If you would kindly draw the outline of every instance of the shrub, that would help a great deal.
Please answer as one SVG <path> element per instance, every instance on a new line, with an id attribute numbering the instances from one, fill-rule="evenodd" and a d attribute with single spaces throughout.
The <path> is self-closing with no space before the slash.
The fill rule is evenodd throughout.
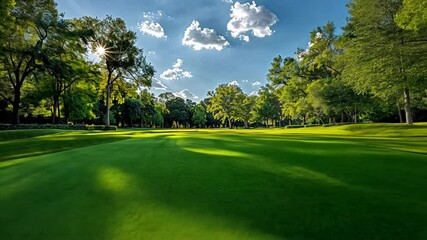
<path id="1" fill-rule="evenodd" d="M 9 130 L 30 129 L 49 129 L 70 130 L 101 130 L 105 131 L 110 130 L 117 130 L 116 126 L 94 125 L 90 125 L 78 124 L 74 125 L 62 124 L 22 124 L 18 125 L 8 124 L 0 124 L 0 130 Z"/>
<path id="2" fill-rule="evenodd" d="M 115 130 L 113 131 L 117 130 L 117 127 L 115 126 L 98 125 L 86 125 L 86 130 L 103 130 L 101 131 Z"/>
<path id="3" fill-rule="evenodd" d="M 286 129 L 301 128 L 305 128 L 305 125 L 289 125 L 285 127 Z"/>

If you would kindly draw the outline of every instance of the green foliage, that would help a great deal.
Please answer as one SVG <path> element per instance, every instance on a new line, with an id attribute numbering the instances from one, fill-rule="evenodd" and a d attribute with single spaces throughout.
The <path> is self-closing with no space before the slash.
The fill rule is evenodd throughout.
<path id="1" fill-rule="evenodd" d="M 211 98 L 208 106 L 207 111 L 213 114 L 214 118 L 220 120 L 224 123 L 228 118 L 228 124 L 231 129 L 232 126 L 231 120 L 239 117 L 237 113 L 240 107 L 238 99 L 242 97 L 238 95 L 242 94 L 242 90 L 238 86 L 227 84 L 222 84 L 216 88 L 214 92 L 209 92 L 208 94 Z"/>
<path id="2" fill-rule="evenodd" d="M 103 53 L 101 63 L 105 71 L 106 79 L 106 125 L 110 125 L 110 119 L 109 117 L 111 92 L 114 84 L 120 80 L 125 80 L 138 86 L 148 87 L 151 86 L 151 81 L 155 71 L 153 66 L 147 62 L 142 50 L 136 47 L 136 33 L 127 29 L 125 22 L 119 18 L 115 19 L 108 15 L 105 19 L 101 20 L 94 18 L 84 17 L 82 20 L 82 25 L 88 26 L 94 30 L 95 34 L 91 41 L 93 52 L 97 52 L 101 48 Z"/>
<path id="3" fill-rule="evenodd" d="M 409 30 L 413 30 L 418 31 L 422 29 L 427 31 L 427 1 L 423 0 L 403 0 L 403 5 L 402 7 L 396 16 L 395 20 L 399 27 Z"/>
<path id="4" fill-rule="evenodd" d="M 196 106 L 195 109 L 193 117 L 193 121 L 195 125 L 200 127 L 204 127 L 207 121 L 206 112 L 205 108 L 201 105 L 200 104 Z"/>
<path id="5" fill-rule="evenodd" d="M 26 1 L 17 1 L 15 5 L 10 10 L 10 26 L 1 30 L 3 40 L 0 41 L 1 46 L 0 53 L 0 66 L 2 66 L 0 78 L 1 83 L 0 96 L 8 101 L 13 106 L 14 122 L 19 124 L 19 111 L 21 107 L 21 88 L 28 78 L 38 69 L 42 68 L 47 58 L 46 43 L 57 33 L 63 31 L 66 24 L 62 17 L 56 10 L 56 5 L 53 0 L 30 0 Z M 10 2 L 6 6 L 6 10 L 11 6 Z"/>
<path id="6" fill-rule="evenodd" d="M 8 130 L 29 129 L 47 129 L 68 130 L 117 130 L 116 126 L 94 125 L 76 124 L 72 125 L 68 124 L 22 124 L 18 125 L 8 124 L 0 124 L 0 130 Z"/>
<path id="7" fill-rule="evenodd" d="M 185 126 L 189 123 L 190 117 L 189 108 L 184 99 L 177 97 L 174 98 L 169 100 L 168 100 L 165 105 L 168 110 L 168 114 L 165 115 L 165 121 L 168 122 L 169 126 L 171 126 L 180 127 L 181 125 Z"/>
<path id="8" fill-rule="evenodd" d="M 255 115 L 255 119 L 260 120 L 270 119 L 275 120 L 281 120 L 282 116 L 281 111 L 282 106 L 276 91 L 272 86 L 268 85 L 264 87 L 262 87 L 259 91 L 259 95 L 255 100 L 256 102 L 254 108 Z"/>
<path id="9" fill-rule="evenodd" d="M 399 99 L 403 97 L 407 123 L 412 124 L 412 114 L 411 93 L 425 88 L 426 84 L 426 77 L 427 59 L 425 53 L 427 50 L 427 46 L 424 42 L 427 36 L 427 31 L 414 31 L 404 30 L 399 27 L 394 20 L 396 15 L 402 7 L 402 1 L 385 0 L 355 0 L 351 1 L 349 10 L 351 17 L 345 31 L 343 40 L 345 49 L 345 54 L 342 60 L 346 67 L 343 73 L 343 78 L 359 92 L 371 93 L 384 99 L 393 97 Z"/>

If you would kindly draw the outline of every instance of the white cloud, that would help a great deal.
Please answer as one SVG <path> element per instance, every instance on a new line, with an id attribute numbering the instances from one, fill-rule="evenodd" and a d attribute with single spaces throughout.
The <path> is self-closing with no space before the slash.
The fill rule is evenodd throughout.
<path id="1" fill-rule="evenodd" d="M 259 95 L 258 91 L 253 91 L 248 95 L 251 96 L 259 96 Z"/>
<path id="2" fill-rule="evenodd" d="M 254 0 L 252 3 L 243 3 L 236 2 L 231 8 L 230 20 L 227 25 L 227 29 L 231 32 L 232 37 L 240 39 L 247 42 L 249 41 L 249 37 L 246 32 L 251 32 L 256 37 L 264 38 L 263 37 L 272 35 L 274 32 L 270 27 L 275 24 L 278 20 L 277 16 L 263 6 L 257 6 Z"/>
<path id="3" fill-rule="evenodd" d="M 148 55 L 150 56 L 151 55 L 156 55 L 156 51 L 148 51 Z"/>
<path id="4" fill-rule="evenodd" d="M 248 80 L 242 80 L 243 83 L 248 83 L 250 81 Z"/>
<path id="5" fill-rule="evenodd" d="M 207 28 L 201 28 L 199 22 L 195 20 L 193 20 L 190 26 L 185 30 L 183 39 L 182 40 L 182 44 L 191 47 L 195 50 L 210 49 L 215 49 L 221 51 L 225 47 L 229 45 L 229 42 L 223 36 L 216 34 L 215 30 Z"/>
<path id="6" fill-rule="evenodd" d="M 221 2 L 228 3 L 232 4 L 233 2 L 233 0 L 221 0 Z"/>
<path id="7" fill-rule="evenodd" d="M 262 85 L 261 82 L 257 81 L 256 81 L 251 84 L 254 86 L 258 86 Z"/>
<path id="8" fill-rule="evenodd" d="M 179 92 L 174 92 L 173 94 L 177 97 L 179 97 L 185 99 L 192 99 L 196 100 L 200 98 L 194 94 L 187 89 L 185 89 Z"/>
<path id="9" fill-rule="evenodd" d="M 233 81 L 231 82 L 227 85 L 238 86 L 239 86 L 239 83 L 237 81 Z"/>
<path id="10" fill-rule="evenodd" d="M 167 86 L 162 82 L 158 79 L 157 78 L 153 78 L 152 84 L 152 88 L 156 90 L 167 90 Z"/>
<path id="11" fill-rule="evenodd" d="M 163 11 L 159 10 L 156 11 L 158 12 L 143 12 L 143 18 L 148 19 L 155 20 L 153 19 L 158 19 L 164 16 L 165 15 Z"/>
<path id="12" fill-rule="evenodd" d="M 144 21 L 140 24 L 139 29 L 140 31 L 145 34 L 148 34 L 157 38 L 167 38 L 167 37 L 163 28 L 159 23 L 152 21 Z"/>
<path id="13" fill-rule="evenodd" d="M 183 60 L 179 59 L 178 58 L 176 62 L 172 67 L 172 68 L 166 70 L 159 76 L 163 79 L 168 80 L 174 80 L 184 78 L 190 78 L 192 77 L 192 73 L 188 71 L 185 71 L 181 68 L 183 64 Z"/>

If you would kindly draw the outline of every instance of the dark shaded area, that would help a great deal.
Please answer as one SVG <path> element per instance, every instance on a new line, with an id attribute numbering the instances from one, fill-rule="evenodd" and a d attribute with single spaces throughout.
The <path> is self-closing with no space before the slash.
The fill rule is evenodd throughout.
<path id="1" fill-rule="evenodd" d="M 61 134 L 57 134 L 39 138 L 30 138 L 11 140 L 0 142 L 0 162 L 4 161 L 17 159 L 26 157 L 30 157 L 64 151 L 73 149 L 118 141 L 128 138 L 128 136 L 123 135 L 93 134 L 95 135 L 80 134 L 76 133 L 67 135 Z"/>

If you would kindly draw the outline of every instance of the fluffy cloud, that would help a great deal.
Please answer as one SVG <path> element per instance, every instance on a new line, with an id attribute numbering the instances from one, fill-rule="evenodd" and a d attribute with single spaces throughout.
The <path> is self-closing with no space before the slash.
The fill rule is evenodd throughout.
<path id="1" fill-rule="evenodd" d="M 237 81 L 233 81 L 231 82 L 227 85 L 238 86 L 239 86 L 239 83 Z"/>
<path id="2" fill-rule="evenodd" d="M 253 86 L 260 86 L 261 84 L 262 83 L 258 81 L 254 81 L 256 82 L 252 83 Z"/>
<path id="3" fill-rule="evenodd" d="M 151 19 L 152 20 L 161 18 L 165 15 L 163 11 L 159 10 L 156 12 L 143 12 L 143 18 L 147 19 Z"/>
<path id="4" fill-rule="evenodd" d="M 251 96 L 259 96 L 259 95 L 258 91 L 253 91 L 248 95 Z"/>
<path id="5" fill-rule="evenodd" d="M 250 81 L 248 80 L 242 80 L 243 83 L 248 83 Z"/>
<path id="6" fill-rule="evenodd" d="M 192 73 L 188 71 L 185 71 L 181 68 L 183 64 L 183 60 L 179 59 L 178 58 L 176 62 L 172 67 L 172 68 L 166 70 L 159 76 L 163 79 L 168 80 L 174 80 L 184 78 L 190 78 L 192 77 Z"/>
<path id="7" fill-rule="evenodd" d="M 145 34 L 148 34 L 157 38 L 167 38 L 167 37 L 163 28 L 159 23 L 151 21 L 144 21 L 140 24 L 139 29 L 140 31 Z"/>
<path id="8" fill-rule="evenodd" d="M 221 0 L 221 2 L 228 3 L 232 4 L 233 2 L 233 0 Z"/>
<path id="9" fill-rule="evenodd" d="M 153 78 L 152 84 L 152 88 L 156 90 L 167 90 L 167 86 L 162 82 L 158 79 L 157 78 Z"/>
<path id="10" fill-rule="evenodd" d="M 240 39 L 247 42 L 250 39 L 246 32 L 251 32 L 254 36 L 262 38 L 274 34 L 270 27 L 275 24 L 278 20 L 277 16 L 263 6 L 257 6 L 254 1 L 251 3 L 243 3 L 236 2 L 231 8 L 230 20 L 227 25 L 227 29 L 231 32 L 232 37 Z"/>
<path id="11" fill-rule="evenodd" d="M 177 97 L 179 97 L 185 99 L 193 99 L 195 100 L 200 98 L 194 94 L 187 89 L 185 89 L 179 92 L 174 92 L 173 94 Z"/>
<path id="12" fill-rule="evenodd" d="M 195 50 L 210 49 L 215 49 L 221 51 L 225 47 L 229 45 L 229 42 L 223 36 L 216 34 L 214 29 L 205 28 L 201 29 L 199 22 L 195 20 L 193 20 L 190 26 L 185 30 L 183 39 L 182 40 L 182 44 L 191 47 Z"/>

